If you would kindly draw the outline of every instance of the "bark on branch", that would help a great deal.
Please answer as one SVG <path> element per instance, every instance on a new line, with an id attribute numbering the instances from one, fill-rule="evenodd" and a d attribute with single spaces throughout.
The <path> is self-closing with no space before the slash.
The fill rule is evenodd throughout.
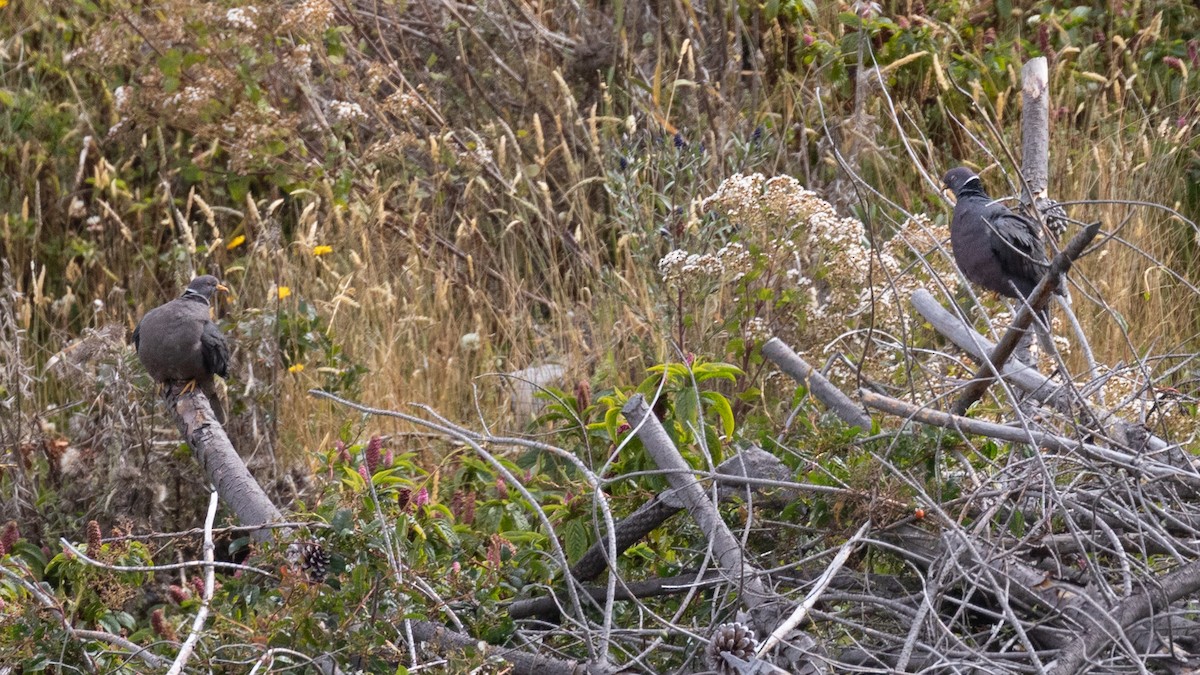
<path id="1" fill-rule="evenodd" d="M 820 373 L 814 369 L 786 344 L 778 338 L 771 338 L 762 348 L 763 356 L 805 387 L 849 426 L 856 426 L 865 431 L 871 430 L 871 419 L 858 404 L 841 391 Z"/>
<path id="2" fill-rule="evenodd" d="M 165 404 L 178 429 L 192 450 L 198 462 L 220 497 L 232 510 L 243 525 L 263 525 L 283 520 L 283 516 L 271 501 L 235 450 L 222 426 L 217 422 L 209 401 L 197 387 L 185 394 L 180 384 L 171 384 L 164 393 Z M 255 541 L 263 541 L 271 536 L 271 528 L 253 531 L 252 536 Z"/>
<path id="3" fill-rule="evenodd" d="M 1150 433 L 1143 427 L 1114 418 L 1111 412 L 1092 408 L 1070 384 L 1061 385 L 1030 368 L 1006 362 L 1000 369 L 1005 380 L 1018 387 L 1032 399 L 1050 407 L 1072 419 L 1079 418 L 1082 426 L 1091 434 L 1099 436 L 1114 436 L 1113 441 L 1135 453 L 1148 450 L 1162 457 L 1164 462 L 1182 470 L 1191 467 L 1190 458 L 1177 447 Z M 931 294 L 922 289 L 915 292 L 911 299 L 912 305 L 933 327 L 937 332 L 950 340 L 978 363 L 986 363 L 987 355 L 995 349 L 993 343 L 946 310 Z M 1099 420 L 1108 420 L 1103 426 Z"/>
<path id="4" fill-rule="evenodd" d="M 689 513 L 710 542 L 714 556 L 720 567 L 730 579 L 738 580 L 743 592 L 740 599 L 748 610 L 756 609 L 774 598 L 764 585 L 760 577 L 761 572 L 744 559 L 739 541 L 726 526 L 713 502 L 708 496 L 692 469 L 679 453 L 657 417 L 653 415 L 643 396 L 638 393 L 628 401 L 621 411 L 633 426 L 647 453 L 661 470 L 665 471 L 667 480 L 677 492 Z"/>
<path id="5" fill-rule="evenodd" d="M 1023 206 L 1032 206 L 1038 197 L 1044 197 L 1048 184 L 1049 122 L 1048 70 L 1046 57 L 1036 57 L 1026 62 L 1022 69 L 1022 175 L 1023 183 L 1020 201 Z"/>

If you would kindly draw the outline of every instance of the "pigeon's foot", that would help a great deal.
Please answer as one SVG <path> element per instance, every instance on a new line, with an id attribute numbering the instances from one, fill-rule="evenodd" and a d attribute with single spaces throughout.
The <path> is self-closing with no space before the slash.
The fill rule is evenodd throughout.
<path id="1" fill-rule="evenodd" d="M 181 391 L 179 395 L 185 395 L 192 392 L 196 389 L 197 383 L 195 379 L 193 379 L 188 381 Z"/>

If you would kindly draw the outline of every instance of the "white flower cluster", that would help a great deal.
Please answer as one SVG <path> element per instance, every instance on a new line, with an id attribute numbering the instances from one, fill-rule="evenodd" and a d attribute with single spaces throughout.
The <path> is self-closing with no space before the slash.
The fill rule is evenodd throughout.
<path id="1" fill-rule="evenodd" d="M 284 65 L 290 74 L 298 78 L 306 78 L 310 73 L 312 66 L 312 49 L 310 44 L 303 43 L 295 46 L 288 55 L 284 58 Z"/>
<path id="2" fill-rule="evenodd" d="M 285 16 L 281 27 L 285 30 L 299 30 L 309 32 L 319 32 L 327 28 L 333 18 L 333 7 L 328 0 L 303 0 L 293 5 L 290 12 Z"/>
<path id="3" fill-rule="evenodd" d="M 767 179 L 761 174 L 736 174 L 723 181 L 714 194 L 701 202 L 701 211 L 706 212 L 717 210 L 736 224 L 752 229 L 792 227 L 801 217 L 824 212 L 832 217 L 836 217 L 833 207 L 823 200 L 814 192 L 805 188 L 792 176 L 778 176 Z"/>
<path id="4" fill-rule="evenodd" d="M 335 100 L 329 103 L 329 113 L 330 121 L 334 123 L 349 123 L 366 120 L 367 116 L 359 104 L 354 102 Z"/>
<path id="5" fill-rule="evenodd" d="M 744 329 L 747 337 L 751 340 L 757 342 L 762 342 L 768 340 L 771 336 L 769 322 L 763 317 L 756 316 L 750 318 L 745 324 Z"/>
<path id="6" fill-rule="evenodd" d="M 199 106 L 212 97 L 212 91 L 206 87 L 200 86 L 186 86 L 170 96 L 164 102 L 164 106 L 168 108 L 186 108 L 193 109 Z"/>
<path id="7" fill-rule="evenodd" d="M 489 165 L 493 162 L 493 155 L 492 151 L 480 142 L 476 141 L 469 150 L 461 154 L 461 158 L 465 164 L 477 167 L 483 167 Z"/>
<path id="8" fill-rule="evenodd" d="M 723 274 L 724 269 L 719 258 L 712 254 L 688 254 L 685 250 L 677 249 L 670 252 L 660 260 L 658 267 L 664 281 L 669 282 L 675 282 L 701 274 L 710 277 L 718 277 Z"/>
<path id="9" fill-rule="evenodd" d="M 914 217 L 900 226 L 895 236 L 872 251 L 864 224 L 857 219 L 839 216 L 833 206 L 790 176 L 767 178 L 760 174 L 737 174 L 724 181 L 712 195 L 701 202 L 701 211 L 720 213 L 741 231 L 743 240 L 763 252 L 765 269 L 774 271 L 773 281 L 764 275 L 764 282 L 776 285 L 777 290 L 792 289 L 798 306 L 782 314 L 764 314 L 769 320 L 744 327 L 750 336 L 766 325 L 802 348 L 818 349 L 855 332 L 846 329 L 868 322 L 886 332 L 900 327 L 910 314 L 909 299 L 916 289 L 930 285 L 930 278 L 941 277 L 955 287 L 953 261 L 945 254 L 946 228 L 935 228 L 927 217 Z M 677 252 L 659 264 L 665 278 L 675 278 L 699 262 Z"/>
<path id="10" fill-rule="evenodd" d="M 418 98 L 410 92 L 406 91 L 396 91 L 387 97 L 383 103 L 383 109 L 387 112 L 401 119 L 407 119 L 417 108 L 420 102 Z"/>
<path id="11" fill-rule="evenodd" d="M 738 280 L 749 270 L 752 264 L 751 255 L 744 245 L 738 242 L 732 242 L 719 249 L 716 255 L 720 261 L 725 272 L 731 275 L 733 280 Z"/>
<path id="12" fill-rule="evenodd" d="M 117 112 L 123 115 L 127 113 L 130 100 L 130 88 L 124 84 L 116 88 L 113 92 L 114 105 Z"/>
<path id="13" fill-rule="evenodd" d="M 698 254 L 690 254 L 686 251 L 677 249 L 670 252 L 659 261 L 658 267 L 664 281 L 669 282 L 678 282 L 686 280 L 720 280 L 725 279 L 735 281 L 747 272 L 751 265 L 751 258 L 749 253 L 741 243 L 730 243 L 714 253 Z"/>
<path id="14" fill-rule="evenodd" d="M 363 153 L 364 161 L 375 162 L 386 160 L 393 160 L 402 156 L 406 148 L 413 147 L 421 143 L 411 132 L 400 131 L 372 143 Z"/>
<path id="15" fill-rule="evenodd" d="M 257 21 L 258 9 L 252 6 L 230 8 L 225 15 L 225 21 L 228 27 L 246 30 L 254 30 L 257 26 Z"/>

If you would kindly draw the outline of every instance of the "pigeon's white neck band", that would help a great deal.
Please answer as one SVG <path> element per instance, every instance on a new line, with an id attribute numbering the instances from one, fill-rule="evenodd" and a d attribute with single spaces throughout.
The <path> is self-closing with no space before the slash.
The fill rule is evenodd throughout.
<path id="1" fill-rule="evenodd" d="M 198 292 L 190 288 L 185 290 L 183 297 L 188 298 L 197 298 L 203 300 L 207 305 L 209 301 L 205 296 Z"/>
<path id="2" fill-rule="evenodd" d="M 980 181 L 979 176 L 975 175 L 970 177 L 963 182 L 963 187 L 965 187 L 973 182 L 979 183 Z"/>

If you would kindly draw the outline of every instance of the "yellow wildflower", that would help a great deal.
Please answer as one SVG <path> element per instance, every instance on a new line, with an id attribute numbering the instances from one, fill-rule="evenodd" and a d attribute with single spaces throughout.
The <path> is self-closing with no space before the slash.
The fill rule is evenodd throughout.
<path id="1" fill-rule="evenodd" d="M 279 286 L 277 290 L 278 299 L 281 300 L 285 299 L 291 295 L 290 287 L 284 286 Z"/>
<path id="2" fill-rule="evenodd" d="M 323 255 L 333 252 L 333 247 L 326 245 L 318 245 L 313 247 L 313 256 L 319 256 Z"/>
<path id="3" fill-rule="evenodd" d="M 299 373 L 303 371 L 305 367 L 302 363 L 294 364 L 288 368 L 288 372 L 293 373 Z"/>
<path id="4" fill-rule="evenodd" d="M 245 235 L 236 235 L 226 246 L 227 250 L 232 250 L 240 246 L 245 243 L 246 239 Z M 0 0 L 1 3 L 4 0 Z"/>

